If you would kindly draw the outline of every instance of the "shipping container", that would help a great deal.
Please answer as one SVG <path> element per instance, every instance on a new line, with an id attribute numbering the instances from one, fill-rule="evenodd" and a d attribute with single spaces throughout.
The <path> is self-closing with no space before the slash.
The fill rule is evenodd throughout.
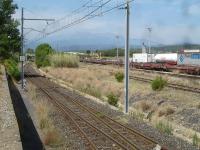
<path id="1" fill-rule="evenodd" d="M 200 52 L 191 52 L 187 51 L 189 52 L 179 53 L 178 56 L 178 65 L 189 65 L 196 66 L 200 66 Z"/>
<path id="2" fill-rule="evenodd" d="M 134 62 L 141 63 L 154 62 L 154 54 L 140 53 L 135 53 L 134 55 L 133 53 L 133 57 L 132 61 Z"/>

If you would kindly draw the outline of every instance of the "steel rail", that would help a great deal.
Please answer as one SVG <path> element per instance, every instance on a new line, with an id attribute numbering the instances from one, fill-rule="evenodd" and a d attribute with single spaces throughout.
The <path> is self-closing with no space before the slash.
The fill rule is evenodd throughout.
<path id="1" fill-rule="evenodd" d="M 195 93 L 200 93 L 200 88 L 196 88 L 188 86 L 180 85 L 178 84 L 168 83 L 167 86 L 168 87 L 180 90 L 187 91 Z M 153 81 L 152 79 L 142 78 L 143 77 L 130 76 L 130 79 L 132 79 L 140 81 L 149 83 Z"/>
<path id="2" fill-rule="evenodd" d="M 61 105 L 60 107 L 65 110 L 64 114 L 69 115 L 71 121 L 78 126 L 78 125 L 76 122 L 66 111 L 66 109 L 69 109 L 69 111 L 80 118 L 85 121 L 90 125 L 96 127 L 79 115 L 75 113 L 69 108 L 65 105 L 54 98 L 50 95 L 50 90 L 55 92 L 64 98 L 70 98 L 70 101 L 74 103 L 76 105 L 83 110 L 85 110 L 97 120 L 101 121 L 101 122 L 114 132 L 119 136 L 120 136 L 120 139 L 124 139 L 120 142 L 127 144 L 133 148 L 137 150 L 144 149 L 154 148 L 158 146 L 158 144 L 153 140 L 140 133 L 139 132 L 128 127 L 114 120 L 108 116 L 104 114 L 103 113 L 103 118 L 97 116 L 98 113 L 102 113 L 98 111 L 97 111 L 90 107 L 87 107 L 83 105 L 79 102 L 78 101 L 79 96 L 74 99 L 75 98 L 71 95 L 70 97 L 68 94 L 65 94 L 58 90 L 60 88 L 58 87 L 54 88 L 54 86 L 52 87 L 50 87 L 50 83 L 48 86 L 48 82 L 45 83 L 41 78 L 37 78 L 40 79 L 40 82 L 37 80 L 39 85 L 37 85 L 41 91 L 47 95 L 52 102 L 53 103 L 58 107 Z M 123 146 L 123 148 L 127 149 L 127 147 L 126 147 L 114 139 L 116 141 L 113 141 L 119 145 L 119 146 Z M 119 130 L 121 130 L 125 131 L 125 134 L 127 135 L 122 135 Z M 131 141 L 130 141 L 132 137 L 137 144 L 137 145 Z M 84 130 L 83 132 L 79 126 L 79 130 L 84 134 Z M 107 137 L 112 138 L 114 138 L 113 137 L 107 134 Z M 114 129 L 113 126 L 118 127 L 117 129 Z M 140 143 L 140 147 L 136 146 Z M 58 110 L 61 112 L 62 112 L 62 110 Z M 105 132 L 101 130 L 99 130 L 102 132 Z M 143 139 L 139 139 L 139 137 L 141 138 Z M 124 130 L 125 128 L 127 131 Z M 86 133 L 85 136 L 87 137 Z M 128 136 L 129 138 L 125 137 Z M 42 84 L 43 88 L 41 86 Z M 110 124 L 108 123 L 109 121 L 110 123 Z M 120 126 L 121 128 L 121 129 L 119 128 Z M 98 128 L 95 129 L 98 130 Z"/>
<path id="3" fill-rule="evenodd" d="M 83 136 L 87 142 L 88 142 L 90 146 L 89 146 L 92 150 L 96 150 L 97 149 L 93 142 L 92 142 L 82 130 L 73 118 L 69 115 L 68 114 L 65 110 L 66 109 L 61 108 L 57 110 L 62 114 L 64 113 L 66 115 L 63 115 L 65 119 L 70 119 L 72 122 L 80 132 L 78 133 L 82 136 L 81 137 Z M 30 81 L 36 85 L 37 83 L 34 81 L 32 80 L 34 79 L 29 78 Z M 40 90 L 44 92 L 43 89 L 39 88 Z M 58 105 L 57 107 L 59 107 Z M 38 88 L 38 85 L 37 86 Z"/>
<path id="4" fill-rule="evenodd" d="M 111 126 L 110 124 L 103 120 L 106 119 L 108 120 L 106 121 L 111 121 L 116 125 L 121 127 L 122 128 L 126 129 L 133 134 L 135 135 L 133 136 L 139 136 L 143 138 L 143 140 L 146 140 L 147 142 L 151 142 L 151 144 L 155 145 L 155 148 L 158 143 L 154 141 L 155 140 L 149 138 L 142 134 L 137 131 L 134 130 L 116 121 L 110 117 L 101 112 L 98 111 L 93 109 L 93 108 L 87 106 L 87 107 L 82 104 L 76 100 L 78 100 L 79 99 L 73 100 L 71 96 L 67 95 L 66 96 L 66 91 L 65 94 L 60 92 L 58 89 L 54 89 L 54 91 L 55 91 L 61 95 L 65 98 L 69 97 L 71 98 L 73 103 L 77 105 L 84 110 L 88 111 L 91 114 L 97 119 L 101 121 L 107 126 L 118 134 L 120 135 L 131 144 L 133 144 L 136 148 L 141 149 L 141 148 L 136 145 L 129 140 L 124 136 L 116 130 L 111 127 Z M 102 117 L 97 117 L 97 114 L 100 113 L 104 116 L 101 118 Z"/>
<path id="5" fill-rule="evenodd" d="M 155 73 L 161 74 L 168 75 L 176 77 L 190 79 L 190 78 L 195 79 L 200 79 L 200 75 L 182 74 L 184 73 L 179 74 L 171 72 L 163 71 L 153 70 L 141 69 L 135 68 L 130 65 L 130 70 L 132 70 L 133 72 L 133 70 L 146 72 Z M 80 60 L 80 62 L 87 63 L 96 64 L 105 65 L 109 65 L 113 64 L 112 65 L 122 66 L 125 64 L 118 65 L 120 64 L 117 64 L 121 62 L 115 62 L 103 60 L 104 61 L 100 60 Z"/>
<path id="6" fill-rule="evenodd" d="M 62 110 L 64 114 L 65 114 L 69 117 L 70 117 L 69 113 L 70 113 L 76 116 L 85 122 L 91 127 L 94 128 L 94 129 L 108 138 L 119 146 L 124 149 L 127 149 L 128 150 L 125 146 L 120 143 L 112 137 L 106 133 L 105 133 L 101 130 L 96 127 L 82 117 L 73 112 L 72 110 L 60 102 L 56 100 L 54 100 L 54 99 L 49 93 L 49 92 L 44 89 L 40 87 L 37 87 L 47 95 L 52 102 L 52 103 L 56 104 L 57 107 L 62 109 L 64 110 Z M 132 147 L 132 149 L 138 150 L 140 150 L 134 147 Z M 37 86 L 39 86 L 38 83 Z M 41 82 L 40 83 L 41 85 Z"/>
<path id="7" fill-rule="evenodd" d="M 52 102 L 56 104 L 58 108 L 63 110 L 64 112 L 65 110 L 65 114 L 68 115 L 69 115 L 69 113 L 77 117 L 81 120 L 85 122 L 91 127 L 108 138 L 119 146 L 124 149 L 127 149 L 128 150 L 125 146 L 120 143 L 112 137 L 106 133 L 104 132 L 100 129 L 91 124 L 90 122 L 86 120 L 82 117 L 79 115 L 78 115 L 75 113 L 69 108 L 67 106 L 56 100 L 49 94 L 49 92 L 44 89 L 41 88 L 41 89 L 49 98 Z M 136 149 L 134 150 L 138 150 L 140 149 Z"/>

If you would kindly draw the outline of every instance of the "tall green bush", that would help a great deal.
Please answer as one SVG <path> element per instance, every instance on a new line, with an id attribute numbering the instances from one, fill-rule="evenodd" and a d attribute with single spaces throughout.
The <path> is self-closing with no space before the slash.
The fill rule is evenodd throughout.
<path id="1" fill-rule="evenodd" d="M 49 44 L 43 44 L 39 45 L 36 49 L 35 54 L 36 64 L 38 68 L 41 67 L 45 67 L 50 65 L 49 55 L 53 53 L 53 50 Z"/>
<path id="2" fill-rule="evenodd" d="M 192 141 L 194 146 L 198 146 L 199 145 L 200 147 L 200 139 L 197 135 L 196 133 L 195 133 L 192 138 Z"/>
<path id="3" fill-rule="evenodd" d="M 122 82 L 124 78 L 124 73 L 122 72 L 117 72 L 115 75 L 115 77 L 118 82 Z"/>
<path id="4" fill-rule="evenodd" d="M 152 81 L 151 85 L 153 90 L 156 91 L 160 91 L 166 86 L 167 82 L 166 80 L 161 77 L 157 77 Z"/>
<path id="5" fill-rule="evenodd" d="M 20 71 L 19 71 L 17 62 L 12 59 L 9 59 L 5 60 L 4 64 L 5 64 L 8 74 L 12 76 L 15 80 L 20 80 Z"/>
<path id="6" fill-rule="evenodd" d="M 118 105 L 119 97 L 112 93 L 111 93 L 107 95 L 108 101 L 109 104 L 114 106 L 117 107 L 118 107 Z"/>

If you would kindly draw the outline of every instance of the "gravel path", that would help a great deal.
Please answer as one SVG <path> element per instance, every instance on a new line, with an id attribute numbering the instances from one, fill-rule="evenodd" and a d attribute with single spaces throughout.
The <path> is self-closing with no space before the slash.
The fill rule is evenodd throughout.
<path id="1" fill-rule="evenodd" d="M 10 95 L 7 81 L 5 73 L 5 71 L 3 71 L 4 74 L 2 80 L 0 78 L 0 150 L 22 150 L 22 147 L 18 125 L 14 111 Z"/>

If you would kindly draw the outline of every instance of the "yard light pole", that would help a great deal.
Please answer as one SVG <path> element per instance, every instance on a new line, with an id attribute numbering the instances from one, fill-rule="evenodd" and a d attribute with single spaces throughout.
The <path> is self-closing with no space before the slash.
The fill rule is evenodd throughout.
<path id="1" fill-rule="evenodd" d="M 149 33 L 149 43 L 148 41 L 149 45 L 149 54 L 151 54 L 151 35 L 152 29 L 153 28 L 149 27 L 147 29 Z"/>
<path id="2" fill-rule="evenodd" d="M 125 113 L 128 113 L 129 109 L 128 111 L 129 105 L 129 27 L 130 21 L 129 23 L 130 11 L 129 0 L 127 0 L 126 7 L 125 6 L 126 12 L 126 33 L 125 48 Z"/>
<path id="3" fill-rule="evenodd" d="M 119 40 L 119 36 L 117 34 L 116 36 L 117 48 L 117 54 L 116 52 L 117 62 L 119 59 L 119 42 L 118 44 Z"/>

